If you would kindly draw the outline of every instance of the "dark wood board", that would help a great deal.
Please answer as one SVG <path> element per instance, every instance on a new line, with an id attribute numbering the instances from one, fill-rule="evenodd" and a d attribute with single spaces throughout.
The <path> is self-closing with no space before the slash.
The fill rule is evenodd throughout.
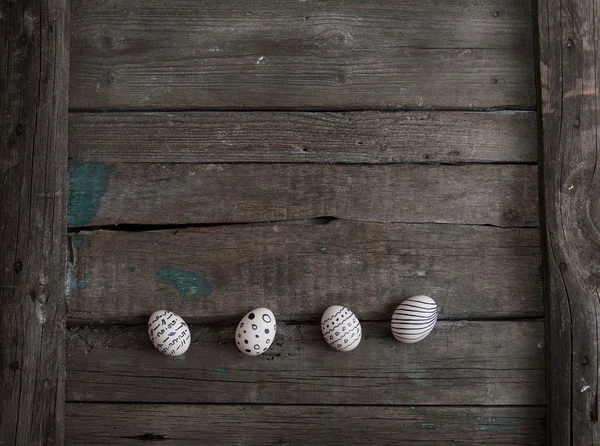
<path id="1" fill-rule="evenodd" d="M 69 226 L 75 227 L 123 224 L 178 224 L 256 222 L 307 219 L 326 216 L 347 219 L 379 222 L 456 223 L 504 226 L 538 226 L 537 167 L 528 165 L 472 165 L 464 166 L 277 164 L 170 164 L 129 163 L 123 164 L 69 163 Z"/>
<path id="2" fill-rule="evenodd" d="M 67 181 L 68 15 L 67 1 L 62 0 L 1 1 L 0 9 L 0 445 L 33 445 L 62 444 L 64 437 L 64 380 L 65 284 Z"/>
<path id="3" fill-rule="evenodd" d="M 487 445 L 514 445 L 531 446 L 544 444 L 544 407 L 419 407 L 321 406 L 205 405 L 93 404 L 68 403 L 67 408 L 67 443 L 72 445 L 109 444 L 145 445 L 155 442 L 160 445 L 233 444 L 253 445 L 264 444 L 289 445 L 324 444 L 340 444 L 346 441 L 356 444 L 392 444 L 434 446 L 449 444 L 460 446 Z"/>
<path id="4" fill-rule="evenodd" d="M 453 319 L 543 317 L 540 239 L 536 228 L 498 228 L 461 225 L 417 224 L 379 224 L 342 221 L 333 221 L 325 225 L 221 226 L 169 232 L 117 232 L 97 231 L 70 235 L 72 256 L 68 317 L 71 323 L 142 322 L 155 309 L 168 307 L 191 322 L 234 320 L 251 309 L 265 305 L 285 320 L 317 320 L 328 306 L 342 302 L 362 317 L 372 320 L 388 320 L 395 307 L 404 299 L 417 294 L 429 294 L 439 303 L 440 317 Z"/>
<path id="5" fill-rule="evenodd" d="M 600 47 L 599 43 L 600 5 L 598 0 L 538 1 L 538 15 L 540 58 L 539 73 L 543 153 L 541 157 L 544 205 L 546 300 L 548 355 L 548 428 L 550 445 L 600 445 L 600 428 L 598 421 L 600 365 L 600 179 L 597 168 L 600 151 L 600 103 L 599 98 Z"/>
<path id="6" fill-rule="evenodd" d="M 467 446 L 480 445 L 520 445 L 527 446 L 544 444 L 544 409 L 540 407 L 523 408 L 517 407 L 410 407 L 278 406 L 150 405 L 88 404 L 68 403 L 67 408 L 67 439 L 70 444 L 116 444 L 147 445 L 151 439 L 162 445 L 196 444 L 200 441 L 210 444 L 275 444 L 280 445 L 337 444 L 344 439 L 351 439 L 352 444 L 393 444 L 433 446 L 448 444 Z"/>
<path id="7" fill-rule="evenodd" d="M 532 112 L 489 112 L 483 113 L 461 112 L 368 112 L 324 113 L 270 112 L 184 112 L 175 113 L 124 112 L 120 113 L 71 113 L 69 117 L 69 158 L 77 162 L 300 162 L 331 163 L 375 163 L 428 162 L 445 163 L 490 162 L 537 163 L 537 145 L 536 114 Z"/>
<path id="8" fill-rule="evenodd" d="M 249 357 L 239 352 L 234 341 L 235 325 L 215 326 L 191 326 L 192 344 L 183 359 L 161 355 L 149 341 L 146 325 L 81 328 L 68 333 L 67 381 L 67 401 L 186 403 L 318 404 L 421 405 L 544 405 L 544 334 L 542 321 L 529 321 L 439 322 L 433 332 L 423 341 L 414 345 L 401 344 L 392 337 L 388 322 L 375 323 L 363 322 L 363 341 L 352 353 L 337 353 L 324 342 L 319 324 L 306 325 L 286 324 L 278 320 L 276 337 L 271 348 L 261 356 Z"/>
<path id="9" fill-rule="evenodd" d="M 73 109 L 255 109 L 446 108 L 535 107 L 531 3 L 519 1 L 466 0 L 460 3 L 439 0 L 396 2 L 378 1 L 315 1 L 276 3 L 264 0 L 253 0 L 241 3 L 233 0 L 215 0 L 199 3 L 192 0 L 176 0 L 169 2 L 112 0 L 104 2 L 74 0 L 71 7 L 73 16 L 70 97 Z"/>

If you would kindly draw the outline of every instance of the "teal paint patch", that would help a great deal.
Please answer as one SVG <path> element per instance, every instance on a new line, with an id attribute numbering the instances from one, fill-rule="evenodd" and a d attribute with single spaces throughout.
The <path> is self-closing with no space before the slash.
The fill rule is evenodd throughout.
<path id="1" fill-rule="evenodd" d="M 116 170 L 115 166 L 108 165 L 100 163 L 85 163 L 81 164 L 70 164 L 68 167 L 68 198 L 67 215 L 69 227 L 80 227 L 85 226 L 94 220 L 99 210 L 102 198 L 108 190 L 109 180 L 112 173 Z"/>
<path id="2" fill-rule="evenodd" d="M 81 281 L 75 280 L 71 273 L 71 275 L 69 276 L 68 291 L 69 292 L 73 290 L 86 289 L 90 286 L 89 285 L 88 281 Z"/>
<path id="3" fill-rule="evenodd" d="M 97 259 L 97 255 L 93 255 L 89 258 L 91 258 L 91 260 L 96 260 Z"/>
<path id="4" fill-rule="evenodd" d="M 415 410 L 416 410 L 414 405 L 410 405 L 410 409 L 414 411 Z"/>
<path id="5" fill-rule="evenodd" d="M 220 377 L 225 378 L 228 376 L 228 371 L 222 368 L 218 368 L 210 371 L 210 372 L 212 375 Z"/>
<path id="6" fill-rule="evenodd" d="M 186 353 L 184 353 L 180 355 L 174 357 L 174 360 L 179 361 L 184 360 L 186 357 Z"/>
<path id="7" fill-rule="evenodd" d="M 160 270 L 158 273 L 158 279 L 163 282 L 168 282 L 175 286 L 180 294 L 192 300 L 197 301 L 203 298 L 209 297 L 213 291 L 211 284 L 202 276 L 194 272 L 177 270 Z"/>
<path id="8" fill-rule="evenodd" d="M 128 271 L 131 272 L 135 272 L 136 270 L 136 268 L 132 266 L 130 266 L 129 268 L 128 266 Z"/>
<path id="9" fill-rule="evenodd" d="M 516 418 L 508 417 L 477 417 L 469 420 L 471 424 L 475 426 L 478 431 L 483 431 L 505 433 L 513 432 L 517 429 L 518 422 Z"/>
<path id="10" fill-rule="evenodd" d="M 329 253 L 328 252 L 328 248 L 326 247 L 322 247 L 318 248 L 318 251 L 323 254 Z"/>
<path id="11" fill-rule="evenodd" d="M 421 427 L 424 429 L 433 430 L 435 430 L 435 424 L 431 423 L 421 423 Z"/>
<path id="12" fill-rule="evenodd" d="M 303 272 L 307 273 L 311 273 L 313 271 L 309 268 L 308 268 Z"/>
<path id="13" fill-rule="evenodd" d="M 424 370 L 422 370 L 417 367 L 413 365 L 407 365 L 403 372 L 406 377 L 408 377 L 411 382 L 420 386 L 424 387 L 427 385 L 424 380 L 428 378 L 428 373 Z"/>

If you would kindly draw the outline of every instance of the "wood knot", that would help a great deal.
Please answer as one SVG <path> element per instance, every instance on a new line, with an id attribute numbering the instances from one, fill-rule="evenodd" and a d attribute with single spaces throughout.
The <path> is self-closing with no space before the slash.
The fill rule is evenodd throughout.
<path id="1" fill-rule="evenodd" d="M 490 81 L 491 84 L 497 84 L 499 83 L 499 79 L 495 78 L 491 78 Z"/>
<path id="2" fill-rule="evenodd" d="M 499 15 L 499 11 L 493 11 L 492 15 L 494 16 L 492 17 L 498 17 Z"/>
<path id="3" fill-rule="evenodd" d="M 22 262 L 18 261 L 14 263 L 14 269 L 15 273 L 19 273 L 23 269 L 23 265 Z"/>
<path id="4" fill-rule="evenodd" d="M 22 124 L 18 124 L 15 129 L 15 133 L 18 135 L 22 135 L 24 132 L 24 126 Z"/>
<path id="5" fill-rule="evenodd" d="M 100 80 L 100 84 L 106 87 L 108 87 L 115 82 L 115 77 L 116 79 L 115 73 L 111 71 L 107 71 L 109 72 L 106 72 L 102 75 Z"/>
<path id="6" fill-rule="evenodd" d="M 43 284 L 40 284 L 36 289 L 35 294 L 34 292 L 35 298 L 39 303 L 45 304 L 48 300 L 49 294 L 48 296 L 48 291 L 47 287 Z"/>
<path id="7" fill-rule="evenodd" d="M 344 83 L 346 79 L 346 76 L 344 72 L 342 71 L 338 71 L 336 74 L 335 78 L 338 83 Z"/>
<path id="8" fill-rule="evenodd" d="M 14 361 L 9 364 L 9 368 L 14 371 L 18 370 L 20 366 L 19 362 L 18 361 Z"/>
<path id="9" fill-rule="evenodd" d="M 576 118 L 573 123 L 573 127 L 578 128 L 580 127 L 580 122 L 581 124 L 580 118 Z"/>
<path id="10" fill-rule="evenodd" d="M 21 36 L 19 40 L 22 45 L 23 45 L 27 44 L 28 40 L 28 37 L 26 35 L 22 35 L 24 36 Z"/>
<path id="11" fill-rule="evenodd" d="M 564 272 L 568 270 L 568 268 L 565 262 L 560 262 L 559 265 L 559 270 L 562 272 Z"/>
<path id="12" fill-rule="evenodd" d="M 509 209 L 505 211 L 504 211 L 502 215 L 503 219 L 509 224 L 513 224 L 517 222 L 519 218 L 519 213 L 513 209 Z"/>
<path id="13" fill-rule="evenodd" d="M 571 49 L 573 47 L 574 43 L 572 39 L 568 39 L 566 45 L 568 49 Z"/>
<path id="14" fill-rule="evenodd" d="M 581 359 L 581 364 L 583 365 L 587 365 L 589 362 L 589 358 L 587 356 L 583 356 Z"/>

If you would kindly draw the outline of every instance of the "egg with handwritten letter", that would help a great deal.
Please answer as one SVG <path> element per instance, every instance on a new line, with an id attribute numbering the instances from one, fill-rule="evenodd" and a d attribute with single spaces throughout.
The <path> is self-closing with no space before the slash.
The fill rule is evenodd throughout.
<path id="1" fill-rule="evenodd" d="M 404 343 L 415 343 L 420 341 L 430 334 L 436 323 L 438 315 L 437 305 L 431 297 L 422 295 L 418 295 L 410 298 L 401 303 L 396 309 L 392 317 L 391 324 L 392 333 L 397 340 Z"/>
<path id="2" fill-rule="evenodd" d="M 266 308 L 258 308 L 251 311 L 242 318 L 237 327 L 235 335 L 235 341 L 238 348 L 242 353 L 252 356 L 257 356 L 263 353 L 272 345 L 276 332 L 276 320 L 272 311 Z"/>
<path id="3" fill-rule="evenodd" d="M 336 350 L 346 352 L 353 350 L 359 345 L 362 335 L 362 331 L 360 323 L 358 319 L 351 310 L 343 306 L 335 305 L 326 309 L 322 317 L 321 322 L 322 333 L 327 343 Z"/>
<path id="4" fill-rule="evenodd" d="M 148 333 L 153 344 L 161 353 L 170 356 L 178 356 L 184 354 L 188 349 L 191 343 L 191 334 L 189 328 L 186 323 L 180 316 L 173 312 L 166 310 L 160 310 L 153 313 L 148 320 Z"/>

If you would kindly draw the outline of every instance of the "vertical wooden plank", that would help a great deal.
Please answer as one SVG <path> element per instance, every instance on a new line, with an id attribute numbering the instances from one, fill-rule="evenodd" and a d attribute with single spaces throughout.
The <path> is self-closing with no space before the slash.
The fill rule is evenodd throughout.
<path id="1" fill-rule="evenodd" d="M 64 364 L 66 205 L 68 54 L 68 9 L 65 0 L 5 0 L 0 6 L 0 222 L 0 445 L 17 445 L 62 444 L 64 440 Z"/>
<path id="2" fill-rule="evenodd" d="M 547 356 L 548 437 L 550 444 L 590 445 L 600 443 L 600 430 L 598 424 L 598 405 L 600 313 L 600 176 L 596 173 L 599 154 L 598 134 L 600 125 L 598 96 L 600 64 L 600 0 L 539 0 L 538 6 L 539 50 L 540 59 L 539 70 L 543 153 L 542 157 L 545 215 L 546 270 Z"/>

